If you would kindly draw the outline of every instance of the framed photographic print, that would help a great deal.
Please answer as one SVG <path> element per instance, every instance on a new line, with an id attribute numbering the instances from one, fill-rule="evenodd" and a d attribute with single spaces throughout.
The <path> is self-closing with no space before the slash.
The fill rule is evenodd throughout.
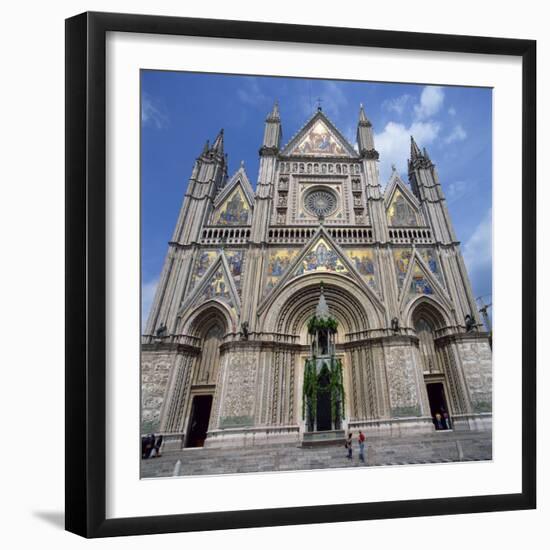
<path id="1" fill-rule="evenodd" d="M 66 526 L 72 533 L 96 537 L 535 508 L 535 41 L 86 12 L 66 21 L 66 193 L 67 199 Z"/>

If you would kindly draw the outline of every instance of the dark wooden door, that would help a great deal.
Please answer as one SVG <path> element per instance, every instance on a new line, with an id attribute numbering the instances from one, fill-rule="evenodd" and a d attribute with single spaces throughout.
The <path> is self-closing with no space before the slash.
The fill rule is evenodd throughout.
<path id="1" fill-rule="evenodd" d="M 187 447 L 200 447 L 204 446 L 208 428 L 212 404 L 212 395 L 205 395 L 203 396 L 195 396 L 193 399 L 192 408 L 189 426 L 189 434 L 187 443 Z"/>

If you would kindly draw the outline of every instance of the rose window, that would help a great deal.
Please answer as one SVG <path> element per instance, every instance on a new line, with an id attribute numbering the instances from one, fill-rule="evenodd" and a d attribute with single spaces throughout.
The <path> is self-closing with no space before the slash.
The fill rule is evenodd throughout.
<path id="1" fill-rule="evenodd" d="M 334 193 L 328 190 L 320 189 L 315 189 L 307 194 L 304 201 L 306 210 L 318 217 L 326 217 L 334 213 L 337 207 L 337 199 Z"/>

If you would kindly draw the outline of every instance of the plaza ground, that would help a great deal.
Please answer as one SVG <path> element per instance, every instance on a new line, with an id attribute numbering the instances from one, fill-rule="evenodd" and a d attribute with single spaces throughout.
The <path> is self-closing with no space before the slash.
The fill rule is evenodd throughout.
<path id="1" fill-rule="evenodd" d="M 350 461 L 346 456 L 346 450 L 343 445 L 329 445 L 313 447 L 302 447 L 298 445 L 270 445 L 220 449 L 204 448 L 191 448 L 163 453 L 160 457 L 141 461 L 141 478 L 168 477 L 173 476 L 176 463 L 181 460 L 180 476 L 195 475 L 211 475 L 276 471 L 309 470 L 328 468 L 338 468 L 460 462 L 492 460 L 492 433 L 488 431 L 479 432 L 471 431 L 460 432 L 440 431 L 421 436 L 393 437 L 370 437 L 367 442 L 367 459 L 365 465 L 358 460 L 358 443 L 354 440 L 353 457 Z"/>

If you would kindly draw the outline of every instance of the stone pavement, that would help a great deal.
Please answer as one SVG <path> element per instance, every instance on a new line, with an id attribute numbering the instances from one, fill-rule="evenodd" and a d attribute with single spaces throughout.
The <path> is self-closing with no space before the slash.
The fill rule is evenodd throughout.
<path id="1" fill-rule="evenodd" d="M 373 466 L 400 465 L 468 461 L 491 460 L 492 454 L 492 441 L 491 432 L 463 432 L 441 431 L 428 434 L 395 438 L 370 437 L 367 442 L 367 461 L 365 465 L 358 460 L 358 444 L 354 440 L 353 457 L 351 461 L 346 457 L 347 450 L 341 445 L 332 445 L 304 448 L 297 445 L 270 445 L 224 449 L 194 448 L 164 453 L 161 457 L 141 461 L 142 478 L 173 476 L 176 461 L 181 460 L 180 476 L 276 471 L 303 470 Z"/>

